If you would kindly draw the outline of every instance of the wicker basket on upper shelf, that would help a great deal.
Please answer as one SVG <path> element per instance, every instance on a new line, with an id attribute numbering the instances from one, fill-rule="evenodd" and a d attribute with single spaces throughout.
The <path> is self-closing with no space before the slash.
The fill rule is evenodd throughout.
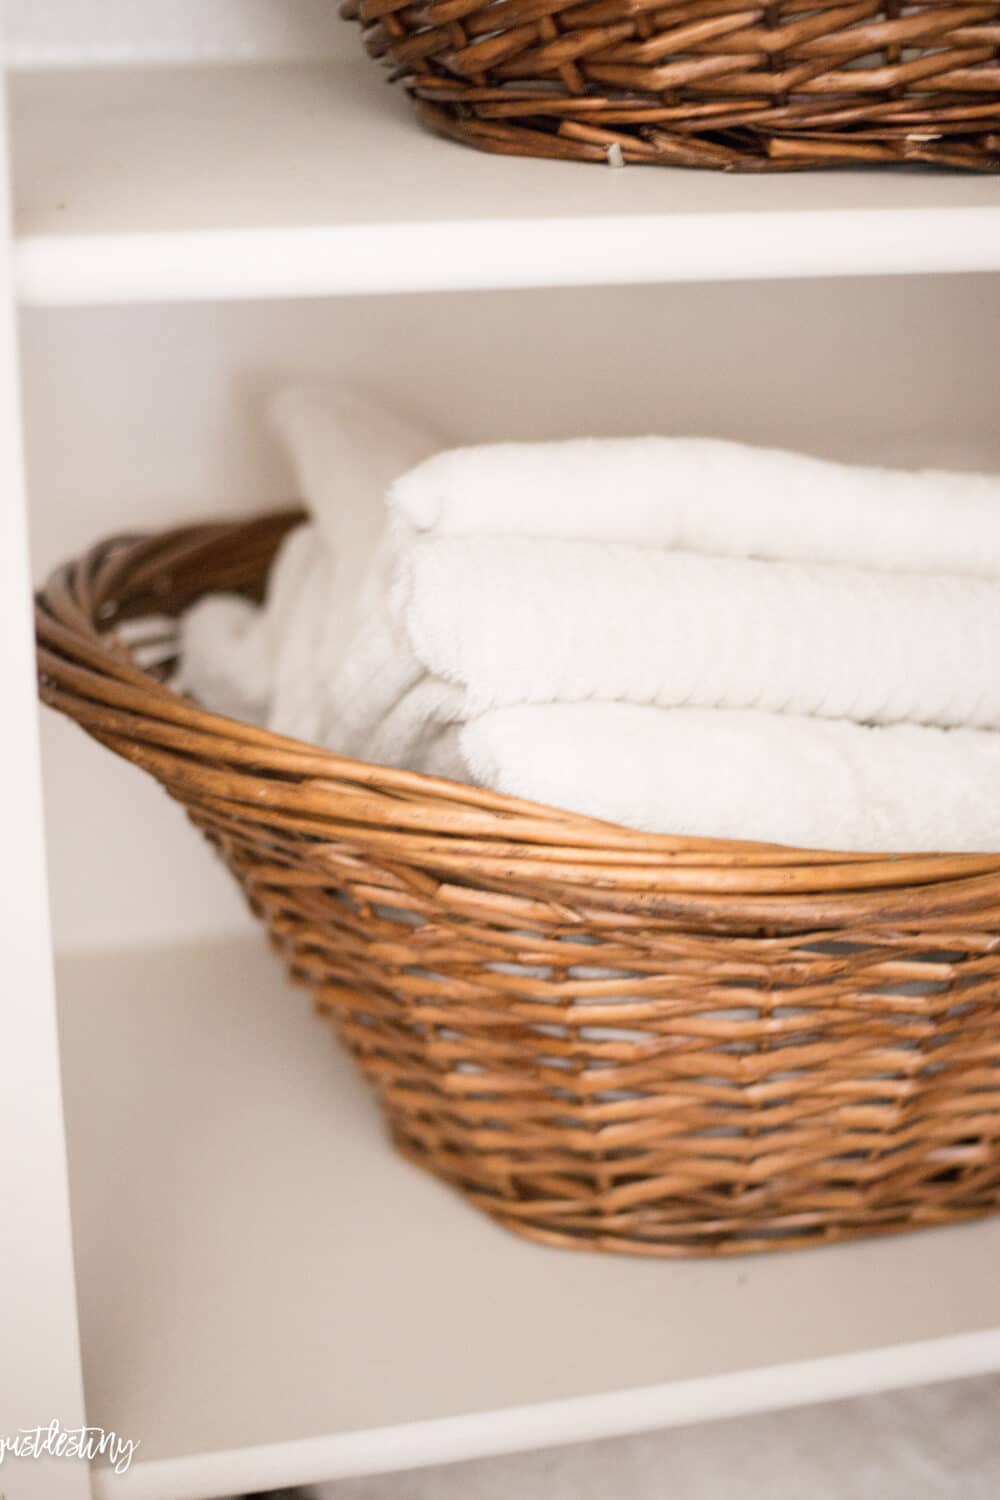
<path id="1" fill-rule="evenodd" d="M 922 163 L 983 171 L 1000 171 L 1000 5 L 994 0 L 906 4 L 899 0 L 785 0 L 759 7 L 733 0 L 452 0 L 345 0 L 340 13 L 363 24 L 366 48 L 405 81 L 422 119 L 435 130 L 488 151 L 611 163 L 644 163 L 755 171 L 879 163 Z"/>
<path id="2" fill-rule="evenodd" d="M 300 517 L 290 514 L 111 540 L 55 575 L 37 600 L 41 696 L 155 779 L 184 807 L 233 872 L 293 976 L 311 988 L 378 1094 L 398 1147 L 507 1227 L 547 1243 L 656 1256 L 784 1248 L 947 1223 L 1000 1211 L 1000 854 L 861 855 L 644 834 L 467 786 L 356 761 L 207 712 L 166 685 L 176 656 L 171 620 L 203 593 L 233 589 L 257 598 L 278 544 Z"/>

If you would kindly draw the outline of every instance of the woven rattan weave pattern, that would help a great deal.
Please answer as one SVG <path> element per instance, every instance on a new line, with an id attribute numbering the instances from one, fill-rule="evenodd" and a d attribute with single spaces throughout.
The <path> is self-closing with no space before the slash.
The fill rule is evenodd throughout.
<path id="1" fill-rule="evenodd" d="M 423 120 L 436 130 L 488 151 L 604 162 L 616 146 L 625 162 L 746 170 L 772 170 L 866 163 L 918 162 L 985 171 L 1000 170 L 1000 3 L 939 0 L 910 4 L 897 0 L 784 0 L 758 7 L 730 0 L 430 0 L 345 0 L 340 13 L 363 24 L 366 48 L 404 79 Z"/>
<path id="2" fill-rule="evenodd" d="M 108 747 L 159 779 L 223 856 L 295 978 L 310 986 L 379 1095 L 398 1147 L 510 1228 L 550 1243 L 660 1255 L 781 1248 L 966 1219 L 1000 1209 L 1000 855 L 842 856 L 769 846 L 648 836 L 463 786 L 360 763 L 205 712 L 164 685 L 173 657 L 171 616 L 207 590 L 257 590 L 293 514 L 110 541 L 55 575 L 36 602 L 41 695 Z"/>

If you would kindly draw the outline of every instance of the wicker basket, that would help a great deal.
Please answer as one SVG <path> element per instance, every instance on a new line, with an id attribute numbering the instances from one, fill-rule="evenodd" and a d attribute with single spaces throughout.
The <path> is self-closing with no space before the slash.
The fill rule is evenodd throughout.
<path id="1" fill-rule="evenodd" d="M 842 856 L 770 846 L 648 836 L 464 786 L 360 763 L 202 711 L 163 684 L 175 660 L 172 617 L 205 591 L 240 589 L 255 598 L 278 544 L 299 514 L 112 540 L 54 576 L 37 602 L 41 695 L 107 746 L 156 777 L 223 856 L 295 978 L 310 986 L 379 1095 L 398 1147 L 509 1228 L 552 1244 L 663 1255 L 783 1248 L 969 1219 L 1000 1209 L 1000 855 Z"/>
<path id="2" fill-rule="evenodd" d="M 770 170 L 870 163 L 918 162 L 985 171 L 1000 170 L 1000 4 L 938 0 L 908 5 L 899 0 L 791 1 L 751 7 L 736 0 L 431 0 L 346 0 L 340 12 L 363 23 L 366 48 L 404 78 L 422 119 L 434 129 L 485 150 L 523 155 L 748 170 Z"/>

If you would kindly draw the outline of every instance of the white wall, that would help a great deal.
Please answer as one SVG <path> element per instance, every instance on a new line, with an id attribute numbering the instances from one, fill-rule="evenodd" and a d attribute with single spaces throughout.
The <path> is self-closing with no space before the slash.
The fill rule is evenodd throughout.
<path id="1" fill-rule="evenodd" d="M 360 50 L 354 28 L 339 20 L 336 0 L 93 0 L 5 0 L 9 59 L 14 66 L 48 66 L 65 64 L 250 60 L 260 57 L 313 60 L 329 54 L 356 55 Z"/>
<path id="2" fill-rule="evenodd" d="M 22 313 L 35 573 L 123 521 L 146 526 L 210 510 L 267 504 L 287 494 L 291 482 L 261 424 L 266 393 L 284 380 L 317 374 L 353 380 L 426 412 L 467 440 L 649 431 L 700 432 L 805 448 L 844 458 L 1000 462 L 994 371 L 1000 315 L 1000 278 L 944 276 L 382 297 L 302 302 Z"/>

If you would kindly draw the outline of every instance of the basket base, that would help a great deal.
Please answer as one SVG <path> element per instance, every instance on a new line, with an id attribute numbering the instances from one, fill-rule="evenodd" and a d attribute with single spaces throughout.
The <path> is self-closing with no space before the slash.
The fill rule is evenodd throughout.
<path id="1" fill-rule="evenodd" d="M 570 1175 L 564 1166 L 546 1176 L 529 1160 L 506 1154 L 503 1136 L 480 1148 L 470 1137 L 465 1148 L 458 1146 L 445 1101 L 437 1113 L 414 1100 L 413 1110 L 402 1110 L 384 1095 L 380 1063 L 341 1032 L 337 1005 L 316 997 L 317 1015 L 332 1022 L 342 1043 L 377 1094 L 392 1144 L 403 1158 L 459 1192 L 473 1206 L 516 1235 L 550 1247 L 652 1258 L 709 1258 L 808 1248 L 970 1222 L 1000 1214 L 1000 1157 L 991 1141 L 986 1165 L 946 1168 L 930 1178 L 917 1173 L 910 1196 L 901 1194 L 897 1185 L 870 1180 L 864 1192 L 836 1181 L 836 1174 L 789 1177 L 749 1189 L 721 1180 L 687 1195 L 668 1190 L 653 1198 L 644 1190 L 639 1206 L 623 1206 L 620 1200 L 621 1161 L 583 1155 Z"/>
<path id="2" fill-rule="evenodd" d="M 410 88 L 418 118 L 432 131 L 488 153 L 624 165 L 651 165 L 708 169 L 745 173 L 782 172 L 822 168 L 894 165 L 926 166 L 984 173 L 1000 173 L 1000 119 L 994 128 L 960 134 L 926 128 L 879 132 L 876 127 L 856 134 L 810 132 L 783 134 L 756 127 L 709 134 L 671 130 L 639 124 L 602 126 L 600 109 L 589 109 L 584 124 L 555 112 L 534 117 L 528 122 L 498 118 L 495 98 L 485 119 L 477 115 L 475 101 L 450 102 L 424 96 L 419 79 Z M 621 112 L 609 101 L 609 114 Z"/>
<path id="3" fill-rule="evenodd" d="M 589 1221 L 576 1204 L 574 1214 L 559 1214 L 560 1205 L 547 1201 L 504 1197 L 469 1185 L 460 1170 L 444 1170 L 440 1161 L 390 1119 L 387 1123 L 391 1142 L 402 1157 L 459 1192 L 466 1200 L 505 1229 L 521 1237 L 554 1248 L 664 1259 L 695 1259 L 794 1250 L 898 1234 L 983 1219 L 1000 1213 L 1000 1185 L 977 1200 L 933 1212 L 927 1206 L 895 1205 L 862 1215 L 779 1215 L 756 1224 L 744 1220 L 727 1226 L 716 1219 L 697 1220 L 682 1201 L 662 1206 L 645 1227 L 631 1234 L 611 1228 L 612 1217 L 595 1212 Z M 606 1216 L 610 1224 L 601 1228 Z"/>

